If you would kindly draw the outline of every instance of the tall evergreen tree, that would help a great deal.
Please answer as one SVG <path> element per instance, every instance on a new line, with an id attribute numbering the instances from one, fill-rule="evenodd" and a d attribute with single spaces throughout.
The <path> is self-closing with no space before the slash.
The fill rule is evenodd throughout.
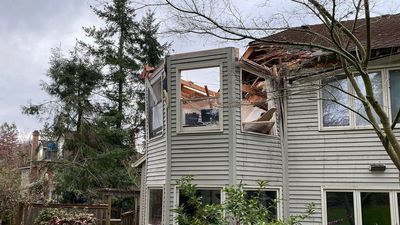
<path id="1" fill-rule="evenodd" d="M 106 72 L 105 77 L 104 92 L 109 101 L 105 106 L 106 114 L 108 118 L 108 125 L 113 126 L 118 129 L 122 128 L 125 117 L 126 103 L 130 100 L 127 95 L 127 78 L 135 71 L 139 70 L 138 57 L 139 50 L 138 41 L 139 24 L 135 20 L 135 11 L 129 4 L 129 0 L 113 0 L 112 2 L 106 3 L 103 9 L 92 8 L 96 15 L 105 22 L 105 26 L 100 28 L 96 27 L 86 27 L 84 30 L 88 36 L 93 38 L 95 44 L 82 43 L 89 51 L 95 57 L 102 61 Z M 139 81 L 137 77 L 132 77 L 136 82 L 139 86 Z"/>
<path id="2" fill-rule="evenodd" d="M 54 49 L 50 61 L 50 67 L 47 74 L 50 81 L 47 83 L 43 82 L 41 85 L 43 90 L 47 92 L 53 99 L 40 104 L 33 104 L 23 107 L 24 113 L 39 116 L 40 118 L 49 117 L 53 120 L 53 131 L 61 132 L 65 129 L 72 131 L 80 131 L 85 119 L 91 119 L 94 108 L 94 104 L 92 100 L 93 92 L 101 83 L 102 77 L 99 65 L 91 60 L 88 56 L 80 53 L 80 49 L 76 47 L 70 53 L 69 57 L 64 56 L 59 49 Z"/>
<path id="3" fill-rule="evenodd" d="M 139 26 L 140 34 L 140 42 L 141 62 L 145 65 L 153 66 L 157 66 L 160 62 L 162 58 L 167 52 L 171 44 L 167 43 L 161 44 L 158 40 L 158 35 L 160 24 L 156 22 L 155 13 L 151 11 L 147 11 L 145 16 L 142 19 Z"/>

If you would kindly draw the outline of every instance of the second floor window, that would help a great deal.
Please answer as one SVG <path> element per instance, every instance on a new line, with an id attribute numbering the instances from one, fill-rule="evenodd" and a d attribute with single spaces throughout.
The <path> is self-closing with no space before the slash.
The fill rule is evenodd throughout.
<path id="1" fill-rule="evenodd" d="M 220 122 L 221 110 L 220 103 L 221 92 L 220 71 L 220 67 L 211 67 L 207 68 L 183 70 L 180 73 L 180 87 L 181 127 L 185 129 L 191 128 L 200 129 L 220 128 Z"/>
<path id="2" fill-rule="evenodd" d="M 163 118 L 163 110 L 162 89 L 162 84 L 161 79 L 157 79 L 155 82 L 148 86 L 148 118 L 149 134 L 149 138 L 157 136 L 162 132 Z"/>
<path id="3" fill-rule="evenodd" d="M 338 76 L 322 81 L 322 88 L 320 97 L 322 98 L 321 111 L 321 124 L 323 128 L 342 127 L 352 128 L 357 127 L 367 127 L 371 125 L 363 117 L 368 118 L 363 105 L 361 101 L 351 95 L 356 96 L 355 90 L 350 84 L 349 80 L 344 76 Z M 385 96 L 389 95 L 389 90 L 384 82 L 387 78 L 385 77 L 392 73 L 383 73 L 381 70 L 376 72 L 371 72 L 369 75 L 372 85 L 374 95 L 380 105 L 386 110 L 388 105 L 385 100 Z M 392 119 L 394 116 L 393 111 L 397 111 L 400 103 L 395 102 L 399 100 L 400 94 L 398 97 L 395 91 L 391 98 L 392 106 Z M 364 95 L 366 94 L 365 86 L 361 76 L 356 74 L 355 78 L 359 88 Z M 390 85 L 395 87 L 400 86 L 400 72 L 397 77 L 390 75 Z M 374 112 L 376 121 L 380 121 L 378 117 Z M 398 108 L 394 110 L 393 107 Z"/>

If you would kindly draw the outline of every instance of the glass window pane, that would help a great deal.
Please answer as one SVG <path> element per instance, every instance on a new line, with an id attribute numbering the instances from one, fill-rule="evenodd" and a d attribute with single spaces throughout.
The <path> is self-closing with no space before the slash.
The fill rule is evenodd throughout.
<path id="1" fill-rule="evenodd" d="M 375 72 L 369 74 L 371 82 L 373 86 L 373 90 L 375 97 L 377 100 L 381 105 L 383 104 L 382 83 L 382 77 L 380 72 Z M 359 112 L 361 114 L 367 118 L 366 113 L 362 104 L 359 100 L 355 99 L 355 111 Z M 364 126 L 369 125 L 369 123 L 356 113 L 356 125 L 359 126 Z M 361 76 L 356 76 L 356 80 L 363 94 L 366 94 L 365 86 Z M 375 117 L 379 122 L 379 119 L 375 113 Z"/>
<path id="2" fill-rule="evenodd" d="M 163 190 L 161 189 L 150 189 L 149 196 L 149 225 L 161 225 L 162 219 L 162 208 L 163 194 Z"/>
<path id="3" fill-rule="evenodd" d="M 152 137 L 156 136 L 161 133 L 162 126 L 163 120 L 163 109 L 162 92 L 161 79 L 159 79 L 149 87 L 147 94 L 148 94 L 148 114 L 149 133 L 150 137 Z"/>
<path id="4" fill-rule="evenodd" d="M 349 126 L 349 110 L 341 105 L 349 106 L 349 96 L 338 89 L 348 91 L 348 83 L 347 79 L 337 79 L 335 80 L 323 81 L 324 85 L 328 83 L 333 86 L 327 85 L 323 87 L 322 92 L 322 99 L 329 99 L 334 100 L 340 103 L 333 102 L 329 100 L 322 100 L 323 122 L 323 127 Z"/>
<path id="5" fill-rule="evenodd" d="M 353 192 L 326 192 L 327 212 L 327 224 L 342 225 L 354 225 L 355 223 L 354 213 Z"/>
<path id="6" fill-rule="evenodd" d="M 251 198 L 256 198 L 258 197 L 261 204 L 268 209 L 269 213 L 271 219 L 277 219 L 277 204 L 276 206 L 277 192 L 275 191 L 263 191 L 259 192 L 258 190 L 246 190 L 246 197 Z"/>
<path id="7" fill-rule="evenodd" d="M 183 127 L 210 127 L 219 125 L 219 120 L 220 106 L 219 102 L 220 96 L 220 67 L 214 67 L 212 68 L 185 70 L 181 71 L 181 99 L 182 121 Z"/>
<path id="8" fill-rule="evenodd" d="M 389 193 L 380 193 L 366 192 L 362 192 L 361 195 L 362 218 L 363 225 L 391 225 L 390 202 Z"/>
<path id="9" fill-rule="evenodd" d="M 400 220 L 400 193 L 397 193 L 397 198 L 398 208 L 397 209 L 399 213 L 398 212 L 399 218 L 399 222 Z"/>
<path id="10" fill-rule="evenodd" d="M 394 120 L 397 113 L 400 107 L 400 70 L 394 70 L 389 72 L 390 89 L 391 109 L 392 120 Z"/>
<path id="11" fill-rule="evenodd" d="M 201 198 L 201 202 L 203 206 L 207 205 L 216 204 L 220 204 L 221 202 L 221 191 L 219 190 L 196 190 L 196 196 Z M 196 211 L 196 209 L 194 205 L 193 205 L 188 202 L 189 198 L 185 195 L 180 192 L 179 195 L 179 204 L 180 206 L 184 206 L 184 210 L 187 215 L 193 215 Z"/>

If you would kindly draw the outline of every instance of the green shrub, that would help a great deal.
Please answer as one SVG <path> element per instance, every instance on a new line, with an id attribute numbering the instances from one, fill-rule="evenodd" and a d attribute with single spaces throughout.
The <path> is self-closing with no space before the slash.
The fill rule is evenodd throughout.
<path id="1" fill-rule="evenodd" d="M 309 204 L 307 210 L 304 214 L 290 217 L 286 220 L 275 219 L 275 217 L 269 212 L 276 211 L 278 199 L 274 203 L 267 207 L 260 202 L 259 197 L 268 183 L 264 181 L 259 181 L 258 195 L 251 197 L 247 197 L 242 184 L 224 188 L 226 199 L 222 204 L 213 205 L 203 204 L 200 197 L 196 196 L 196 185 L 192 184 L 193 177 L 187 175 L 177 182 L 180 193 L 187 197 L 186 205 L 181 205 L 172 211 L 176 213 L 176 220 L 179 225 L 202 225 L 206 224 L 211 225 L 228 225 L 232 224 L 237 225 L 297 225 L 299 224 L 314 213 L 314 203 Z M 190 207 L 192 213 L 188 214 L 185 207 Z"/>
<path id="2" fill-rule="evenodd" d="M 69 210 L 69 211 L 62 209 L 44 209 L 39 215 L 36 219 L 34 223 L 34 225 L 96 225 L 94 215 L 89 213 L 76 211 L 77 210 Z"/>

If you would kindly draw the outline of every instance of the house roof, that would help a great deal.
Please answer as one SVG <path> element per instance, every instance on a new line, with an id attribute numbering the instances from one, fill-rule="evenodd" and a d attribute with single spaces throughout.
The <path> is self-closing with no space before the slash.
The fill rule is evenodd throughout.
<path id="1" fill-rule="evenodd" d="M 340 63 L 335 55 L 330 52 L 315 48 L 308 48 L 300 46 L 292 46 L 273 44 L 267 41 L 254 41 L 249 43 L 249 47 L 244 54 L 241 60 L 242 64 L 246 60 L 251 61 L 268 70 L 274 65 L 285 65 L 289 70 L 296 71 L 301 68 L 303 70 L 309 68 L 319 68 L 323 70 L 327 68 L 340 68 Z M 397 32 L 400 28 L 400 14 L 395 14 L 376 17 L 371 18 L 371 33 L 372 31 L 371 42 L 373 51 L 371 60 L 400 53 L 400 36 Z M 305 26 L 289 29 L 267 37 L 264 40 L 282 41 L 304 43 L 311 43 L 326 46 L 331 45 L 325 39 L 307 31 L 311 31 L 328 37 L 330 31 L 322 24 L 315 25 Z M 359 19 L 354 33 L 364 46 L 367 38 L 365 26 L 366 19 Z M 342 21 L 343 26 L 350 27 L 354 24 L 354 20 Z M 355 49 L 354 45 L 350 45 L 348 50 L 352 51 Z"/>
<path id="2" fill-rule="evenodd" d="M 375 49 L 398 47 L 400 46 L 400 35 L 397 33 L 400 29 L 400 14 L 396 14 L 392 15 L 387 15 L 371 18 L 371 40 L 372 48 Z M 320 44 L 328 47 L 330 44 L 314 34 L 307 32 L 308 30 L 327 36 L 329 35 L 329 31 L 324 24 L 317 24 L 315 25 L 303 26 L 293 29 L 289 29 L 267 37 L 267 40 L 285 41 L 298 42 Z M 358 20 L 354 34 L 361 42 L 361 43 L 365 45 L 367 37 L 365 27 L 366 21 L 364 18 Z M 343 25 L 350 29 L 353 26 L 354 20 L 342 21 Z"/>

